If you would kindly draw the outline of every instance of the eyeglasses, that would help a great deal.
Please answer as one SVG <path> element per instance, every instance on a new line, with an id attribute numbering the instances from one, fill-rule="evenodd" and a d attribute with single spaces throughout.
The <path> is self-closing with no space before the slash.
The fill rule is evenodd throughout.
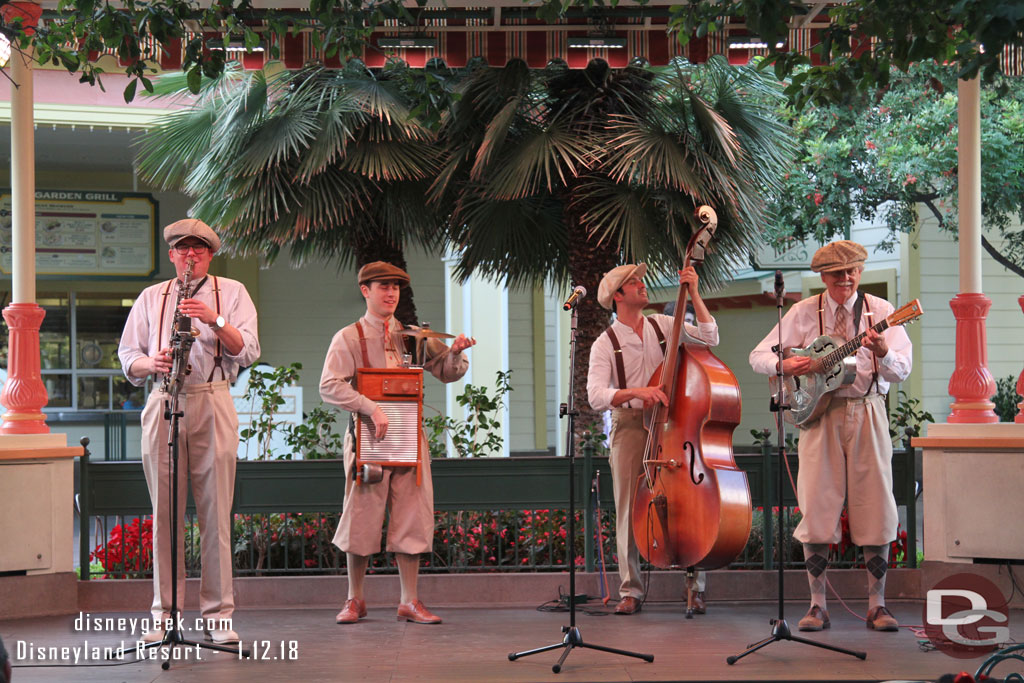
<path id="1" fill-rule="evenodd" d="M 207 252 L 209 248 L 207 244 L 190 244 L 188 245 L 175 245 L 173 248 L 178 254 L 185 255 L 191 250 L 196 254 L 203 254 Z"/>

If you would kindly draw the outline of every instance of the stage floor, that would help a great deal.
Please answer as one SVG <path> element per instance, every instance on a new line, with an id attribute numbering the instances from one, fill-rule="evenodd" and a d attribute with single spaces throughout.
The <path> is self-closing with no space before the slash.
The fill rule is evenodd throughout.
<path id="1" fill-rule="evenodd" d="M 335 625 L 335 609 L 239 609 L 233 623 L 247 643 L 257 642 L 258 659 L 240 661 L 231 655 L 189 649 L 164 672 L 159 661 L 131 662 L 111 667 L 90 659 L 73 668 L 27 668 L 31 666 L 66 662 L 39 661 L 39 648 L 68 647 L 89 649 L 135 643 L 129 632 L 75 631 L 75 615 L 0 621 L 0 633 L 15 664 L 13 683 L 64 681 L 188 682 L 309 681 L 665 681 L 685 680 L 832 681 L 936 680 L 941 674 L 966 670 L 973 674 L 983 659 L 959 660 L 920 646 L 920 638 L 905 626 L 898 633 L 874 633 L 836 602 L 830 603 L 832 630 L 803 635 L 819 642 L 866 652 L 866 661 L 797 642 L 775 642 L 730 666 L 725 657 L 742 652 L 749 644 L 770 635 L 769 619 L 778 613 L 775 603 L 710 603 L 708 614 L 685 620 L 681 602 L 647 603 L 640 614 L 628 616 L 591 614 L 601 603 L 589 603 L 578 608 L 576 623 L 585 642 L 655 655 L 653 662 L 582 648 L 572 650 L 558 675 L 551 672 L 561 649 L 509 661 L 508 654 L 562 641 L 561 626 L 569 624 L 569 612 L 544 612 L 528 608 L 432 608 L 445 619 L 442 625 L 426 626 L 396 621 L 393 605 L 369 605 L 369 617 L 356 625 Z M 922 623 L 921 602 L 890 602 L 890 607 L 904 626 Z M 1024 610 L 1013 610 L 1010 619 L 1011 636 L 1018 642 L 1024 640 Z M 806 609 L 806 603 L 790 602 L 785 615 L 793 628 Z M 90 613 L 93 618 L 146 617 L 142 612 Z M 18 660 L 19 640 L 36 658 Z M 184 622 L 191 627 L 198 614 L 188 610 Z M 865 602 L 853 602 L 850 606 L 863 613 Z M 202 637 L 201 632 L 185 632 L 186 638 Z M 1013 668 L 994 672 L 1004 677 Z"/>

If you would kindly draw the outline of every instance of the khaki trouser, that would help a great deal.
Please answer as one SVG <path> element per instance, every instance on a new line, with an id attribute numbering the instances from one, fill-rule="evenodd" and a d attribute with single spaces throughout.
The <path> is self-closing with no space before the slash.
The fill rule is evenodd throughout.
<path id="1" fill-rule="evenodd" d="M 434 531 L 433 493 L 429 453 L 424 434 L 420 433 L 420 450 L 421 484 L 417 485 L 415 467 L 383 467 L 383 481 L 370 484 L 355 483 L 351 475 L 355 462 L 354 441 L 347 429 L 344 447 L 346 486 L 343 510 L 333 542 L 341 551 L 367 557 L 381 551 L 382 529 L 386 512 L 388 517 L 387 551 L 408 554 L 418 554 L 432 551 Z"/>
<path id="2" fill-rule="evenodd" d="M 639 409 L 616 408 L 612 410 L 611 446 L 610 459 L 616 514 L 616 542 L 620 580 L 620 597 L 644 598 L 644 590 L 640 565 L 640 556 L 633 530 L 633 507 L 637 481 L 643 470 L 643 455 L 647 437 L 647 431 L 643 423 L 643 411 Z M 705 591 L 706 573 L 699 570 L 696 574 L 696 591 Z"/>
<path id="3" fill-rule="evenodd" d="M 202 568 L 199 599 L 202 618 L 226 620 L 231 618 L 234 609 L 231 538 L 233 493 L 238 444 L 238 419 L 227 381 L 186 386 L 179 398 L 179 405 L 184 413 L 179 422 L 177 600 L 179 613 L 183 610 L 185 586 L 184 543 L 184 518 L 189 478 L 193 489 L 200 532 Z M 153 391 L 142 413 L 142 461 L 153 507 L 154 583 L 153 615 L 155 619 L 167 619 L 171 608 L 170 485 L 170 456 L 168 446 L 169 421 L 164 418 L 164 402 L 170 397 L 162 391 Z"/>
<path id="4" fill-rule="evenodd" d="M 798 444 L 799 468 L 797 485 L 798 501 L 803 517 L 793 536 L 802 543 L 819 544 L 838 543 L 841 538 L 841 514 L 846 501 L 852 541 L 858 545 L 885 545 L 895 539 L 898 521 L 897 510 L 892 488 L 892 445 L 888 430 L 888 418 L 882 394 L 870 394 L 866 397 L 834 398 L 823 415 L 808 428 L 801 431 Z"/>

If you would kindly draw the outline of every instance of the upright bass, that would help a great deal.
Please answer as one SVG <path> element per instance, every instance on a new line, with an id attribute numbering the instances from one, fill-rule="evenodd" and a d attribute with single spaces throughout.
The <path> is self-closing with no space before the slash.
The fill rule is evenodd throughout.
<path id="1" fill-rule="evenodd" d="M 668 398 L 668 407 L 657 403 L 647 417 L 649 431 L 643 459 L 644 470 L 638 479 L 633 512 L 633 530 L 640 553 L 655 566 L 710 569 L 728 565 L 743 549 L 750 533 L 752 509 L 747 475 L 734 463 L 731 437 L 741 418 L 741 399 L 737 378 L 710 350 L 706 344 L 688 335 L 682 325 L 689 288 L 680 286 L 666 359 L 649 380 L 649 386 L 659 386 Z M 704 225 L 689 241 L 684 265 L 700 265 L 717 225 L 717 215 L 710 206 L 699 207 L 697 216 Z"/>

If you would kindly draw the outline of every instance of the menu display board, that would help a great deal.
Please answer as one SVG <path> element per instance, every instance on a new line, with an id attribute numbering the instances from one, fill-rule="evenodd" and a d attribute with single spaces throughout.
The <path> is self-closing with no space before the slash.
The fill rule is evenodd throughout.
<path id="1" fill-rule="evenodd" d="M 151 277 L 156 271 L 156 231 L 159 205 L 149 193 L 94 191 L 36 190 L 36 271 L 38 275 L 112 277 Z M 12 271 L 12 234 L 11 195 L 9 190 L 0 193 L 0 272 L 9 275 Z"/>

